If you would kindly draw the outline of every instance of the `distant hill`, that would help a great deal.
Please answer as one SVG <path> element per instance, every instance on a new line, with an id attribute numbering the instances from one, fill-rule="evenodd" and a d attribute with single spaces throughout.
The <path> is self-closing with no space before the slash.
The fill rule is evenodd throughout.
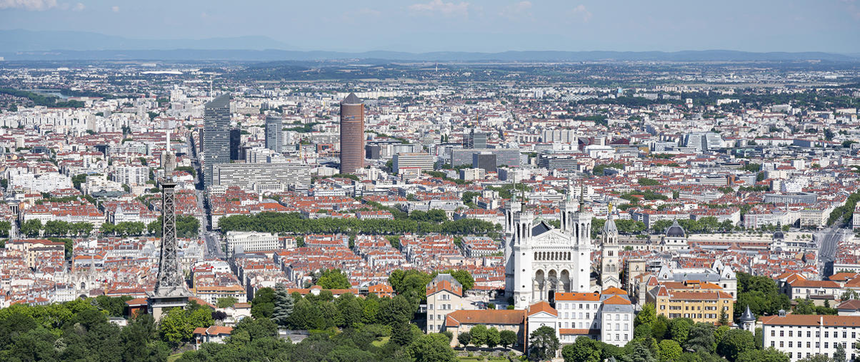
<path id="1" fill-rule="evenodd" d="M 298 51 L 285 44 L 264 36 L 255 36 L 228 38 L 157 40 L 133 39 L 87 32 L 30 31 L 20 30 L 0 30 L 0 55 L 9 61 L 20 60 L 153 60 L 176 61 L 182 60 L 197 61 L 213 60 L 246 61 L 367 59 L 381 59 L 393 61 L 462 61 L 545 62 L 568 61 L 666 61 L 687 62 L 710 61 L 794 61 L 811 60 L 834 61 L 860 61 L 860 54 L 849 55 L 817 52 L 770 52 L 766 53 L 720 50 L 665 52 L 573 51 L 511 51 L 495 53 L 463 52 L 441 52 L 413 53 L 389 51 L 374 51 L 353 53 L 324 51 Z"/>
<path id="2" fill-rule="evenodd" d="M 263 36 L 254 36 L 223 38 L 159 40 L 147 39 L 134 39 L 89 32 L 51 31 L 0 30 L 0 52 L 9 53 L 15 52 L 48 51 L 62 50 L 67 51 L 135 50 L 168 49 L 232 49 L 237 50 L 254 49 L 258 50 L 269 49 L 291 49 L 288 45 Z"/>

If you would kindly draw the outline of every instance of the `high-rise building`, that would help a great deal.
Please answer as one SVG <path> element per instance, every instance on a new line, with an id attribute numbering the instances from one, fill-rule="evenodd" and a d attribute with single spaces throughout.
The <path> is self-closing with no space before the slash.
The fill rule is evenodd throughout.
<path id="1" fill-rule="evenodd" d="M 356 170 L 364 167 L 364 105 L 361 101 L 354 93 L 350 93 L 341 103 L 340 144 L 340 173 L 354 173 Z"/>
<path id="2" fill-rule="evenodd" d="M 238 160 L 243 159 L 240 157 L 241 135 L 241 129 L 235 128 L 230 130 L 229 136 L 230 142 L 229 146 L 230 152 L 230 160 Z"/>
<path id="3" fill-rule="evenodd" d="M 487 152 L 481 152 L 472 154 L 473 158 L 472 165 L 473 168 L 479 168 L 484 170 L 487 172 L 496 172 L 497 167 L 496 156 L 495 154 Z"/>
<path id="4" fill-rule="evenodd" d="M 488 133 L 483 132 L 476 132 L 475 129 L 471 129 L 469 133 L 465 135 L 463 144 L 463 148 L 472 149 L 482 149 L 487 148 Z"/>
<path id="5" fill-rule="evenodd" d="M 224 94 L 205 104 L 204 119 L 203 150 L 204 186 L 208 187 L 212 185 L 213 165 L 219 163 L 229 163 L 230 155 L 230 132 L 229 128 L 230 122 L 230 94 Z"/>
<path id="6" fill-rule="evenodd" d="M 399 173 L 404 169 L 416 168 L 422 171 L 432 171 L 434 167 L 434 160 L 433 156 L 427 153 L 397 153 L 393 159 L 393 168 L 395 173 Z"/>
<path id="7" fill-rule="evenodd" d="M 282 119 L 270 116 L 266 118 L 265 129 L 265 148 L 278 152 L 282 152 L 283 140 L 283 130 Z"/>

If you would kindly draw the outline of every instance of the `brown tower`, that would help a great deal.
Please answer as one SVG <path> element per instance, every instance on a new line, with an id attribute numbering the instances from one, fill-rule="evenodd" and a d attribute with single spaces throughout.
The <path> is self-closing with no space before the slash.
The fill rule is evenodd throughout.
<path id="1" fill-rule="evenodd" d="M 354 173 L 356 170 L 364 167 L 364 106 L 360 99 L 354 94 L 350 93 L 341 103 L 340 142 L 340 172 L 346 174 Z"/>

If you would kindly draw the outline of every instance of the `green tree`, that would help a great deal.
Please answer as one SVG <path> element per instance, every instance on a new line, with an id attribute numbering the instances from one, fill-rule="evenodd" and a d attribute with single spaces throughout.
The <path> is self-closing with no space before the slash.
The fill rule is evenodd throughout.
<path id="1" fill-rule="evenodd" d="M 836 350 L 833 355 L 833 361 L 836 362 L 845 362 L 847 359 L 846 350 L 845 352 L 844 344 L 840 343 L 837 343 L 837 347 Z"/>
<path id="2" fill-rule="evenodd" d="M 724 357 L 728 360 L 732 362 L 736 361 L 739 355 L 744 352 L 755 349 L 755 342 L 752 333 L 744 330 L 730 330 L 725 333 L 722 339 L 718 344 L 716 350 L 719 355 Z"/>
<path id="3" fill-rule="evenodd" d="M 578 337 L 574 343 L 563 347 L 562 352 L 562 356 L 565 362 L 602 362 L 600 348 L 598 342 L 588 337 Z"/>
<path id="4" fill-rule="evenodd" d="M 21 233 L 29 237 L 38 237 L 41 229 L 42 229 L 42 225 L 41 220 L 37 219 L 32 219 L 24 222 L 20 229 Z"/>
<path id="5" fill-rule="evenodd" d="M 483 325 L 479 324 L 472 327 L 469 332 L 471 336 L 471 343 L 477 347 L 480 347 L 487 344 L 489 330 Z"/>
<path id="6" fill-rule="evenodd" d="M 700 323 L 696 323 L 690 327 L 687 339 L 684 345 L 686 349 L 698 352 L 702 351 L 710 353 L 713 352 L 713 349 L 716 344 L 715 337 L 715 329 L 712 324 Z"/>
<path id="7" fill-rule="evenodd" d="M 672 339 L 681 344 L 686 344 L 689 334 L 691 328 L 693 323 L 691 319 L 685 318 L 678 318 L 670 320 L 669 331 Z"/>
<path id="8" fill-rule="evenodd" d="M 466 332 L 459 333 L 457 337 L 459 344 L 463 346 L 464 347 L 469 345 L 471 341 L 471 335 L 469 331 L 464 331 Z"/>
<path id="9" fill-rule="evenodd" d="M 493 327 L 491 327 L 491 328 L 487 330 L 486 345 L 490 348 L 494 348 L 499 345 L 500 341 L 500 334 L 497 328 Z"/>
<path id="10" fill-rule="evenodd" d="M 655 340 L 660 341 L 667 337 L 670 320 L 666 316 L 661 314 L 657 316 L 657 317 L 651 325 L 652 336 Z"/>
<path id="11" fill-rule="evenodd" d="M 341 316 L 341 326 L 351 328 L 358 326 L 362 321 L 363 311 L 363 307 L 361 303 L 361 300 L 350 293 L 346 293 L 339 297 L 336 301 L 337 308 Z"/>
<path id="12" fill-rule="evenodd" d="M 411 344 L 415 340 L 416 334 L 412 330 L 413 325 L 409 323 L 405 322 L 403 323 L 399 323 L 392 326 L 392 334 L 390 342 L 400 346 L 407 346 Z"/>
<path id="13" fill-rule="evenodd" d="M 204 328 L 212 326 L 214 323 L 212 316 L 212 309 L 208 307 L 198 305 L 197 307 L 186 307 L 187 321 L 190 325 L 193 333 L 193 328 Z M 188 304 L 198 304 L 193 301 Z"/>
<path id="14" fill-rule="evenodd" d="M 280 326 L 285 327 L 289 324 L 291 314 L 293 313 L 294 307 L 294 301 L 292 296 L 288 292 L 283 284 L 277 284 L 274 292 L 274 296 L 272 304 L 272 312 L 271 317 L 273 322 Z"/>
<path id="15" fill-rule="evenodd" d="M 229 297 L 218 298 L 216 302 L 216 306 L 219 308 L 228 308 L 233 306 L 238 301 L 237 298 L 231 296 L 227 296 Z"/>
<path id="16" fill-rule="evenodd" d="M 379 321 L 378 317 L 380 305 L 379 298 L 374 294 L 369 294 L 365 299 L 363 305 L 362 318 L 362 322 L 366 324 L 371 324 L 376 323 Z"/>
<path id="17" fill-rule="evenodd" d="M 412 359 L 417 362 L 452 362 L 456 361 L 456 354 L 450 347 L 448 338 L 442 334 L 434 333 L 435 334 L 422 335 L 407 348 L 407 352 Z"/>
<path id="18" fill-rule="evenodd" d="M 644 186 L 659 186 L 661 182 L 652 179 L 646 178 L 639 178 L 638 180 L 638 184 Z"/>
<path id="19" fill-rule="evenodd" d="M 393 298 L 386 298 L 381 301 L 378 314 L 379 321 L 385 324 L 393 326 L 398 323 L 405 323 L 411 320 L 417 307 L 412 304 L 409 300 L 399 294 Z"/>
<path id="20" fill-rule="evenodd" d="M 182 308 L 173 308 L 165 315 L 161 319 L 159 323 L 159 332 L 163 339 L 175 346 L 181 342 L 190 339 L 194 329 L 189 322 L 185 312 Z"/>
<path id="21" fill-rule="evenodd" d="M 514 345 L 517 341 L 517 336 L 516 332 L 508 330 L 504 330 L 500 332 L 500 344 L 505 348 L 509 348 Z"/>
<path id="22" fill-rule="evenodd" d="M 636 316 L 634 320 L 634 325 L 637 326 L 642 325 L 646 325 L 651 326 L 656 319 L 656 310 L 654 304 L 646 303 L 641 310 Z"/>
<path id="23" fill-rule="evenodd" d="M 683 351 L 681 347 L 677 342 L 673 340 L 668 339 L 660 342 L 658 346 L 659 346 L 660 356 L 660 361 L 674 361 L 680 358 Z"/>
<path id="24" fill-rule="evenodd" d="M 643 341 L 639 341 L 640 343 L 628 343 L 633 345 L 631 352 L 623 357 L 624 361 L 629 362 L 657 362 L 657 360 L 654 356 L 654 352 L 648 347 L 646 343 L 641 343 Z"/>
<path id="25" fill-rule="evenodd" d="M 329 269 L 322 272 L 322 273 L 317 280 L 316 284 L 325 289 L 348 289 L 352 287 L 347 276 L 339 269 Z"/>
<path id="26" fill-rule="evenodd" d="M 790 359 L 788 355 L 773 348 L 774 347 L 770 347 L 762 350 L 758 349 L 747 350 L 739 354 L 736 362 L 790 362 Z"/>
<path id="27" fill-rule="evenodd" d="M 326 329 L 326 322 L 319 307 L 315 304 L 311 302 L 306 298 L 302 298 L 296 302 L 293 312 L 289 315 L 288 324 L 289 326 L 295 329 Z"/>
<path id="28" fill-rule="evenodd" d="M 275 291 L 271 288 L 262 288 L 257 290 L 251 303 L 252 304 L 251 313 L 254 318 L 271 318 L 274 310 L 275 298 Z"/>
<path id="29" fill-rule="evenodd" d="M 532 333 L 529 339 L 529 349 L 528 358 L 532 361 L 539 361 L 553 358 L 560 346 L 560 343 L 553 328 L 547 326 L 543 326 L 532 332 Z"/>

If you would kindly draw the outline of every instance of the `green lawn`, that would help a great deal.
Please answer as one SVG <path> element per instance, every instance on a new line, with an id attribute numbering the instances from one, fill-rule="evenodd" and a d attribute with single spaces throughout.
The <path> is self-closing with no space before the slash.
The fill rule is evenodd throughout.
<path id="1" fill-rule="evenodd" d="M 175 354 L 168 356 L 167 361 L 168 362 L 173 362 L 180 358 L 182 354 L 183 353 L 178 353 L 176 354 Z"/>
<path id="2" fill-rule="evenodd" d="M 385 338 L 384 336 L 381 340 L 375 341 L 373 341 L 372 344 L 373 345 L 377 347 L 381 347 L 387 343 L 388 343 L 389 339 L 391 338 L 387 336 Z"/>
<path id="3" fill-rule="evenodd" d="M 458 357 L 458 361 L 464 362 L 479 361 L 484 361 L 484 357 Z M 492 362 L 506 362 L 510 361 L 507 358 L 503 357 L 497 357 L 493 358 L 490 358 L 489 361 Z"/>

